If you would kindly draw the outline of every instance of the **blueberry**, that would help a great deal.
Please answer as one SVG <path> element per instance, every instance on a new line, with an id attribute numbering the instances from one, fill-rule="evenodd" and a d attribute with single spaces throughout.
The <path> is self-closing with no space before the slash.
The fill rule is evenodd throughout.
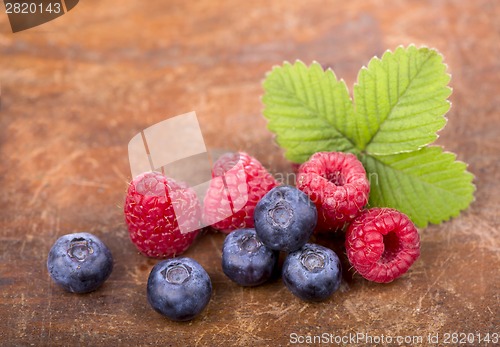
<path id="1" fill-rule="evenodd" d="M 225 275 L 238 284 L 242 286 L 254 286 L 259 285 L 265 282 L 270 278 L 277 263 L 278 257 L 278 252 L 269 249 L 258 239 L 256 234 L 255 229 L 239 229 L 228 234 L 224 242 L 222 254 L 222 268 Z"/>
<path id="2" fill-rule="evenodd" d="M 301 299 L 308 301 L 321 301 L 327 299 L 339 288 L 341 281 L 342 273 L 340 261 L 337 255 L 331 250 L 322 246 L 308 243 L 298 250 L 289 254 L 285 260 L 283 267 L 282 278 L 287 288 L 295 295 Z"/>
<path id="3" fill-rule="evenodd" d="M 69 292 L 80 293 L 87 293 L 95 290 L 105 282 L 112 272 L 113 266 L 113 259 L 111 253 L 104 243 L 94 235 L 87 233 L 75 233 L 62 236 L 53 245 L 48 255 L 47 266 L 49 274 L 55 282 Z"/>
<path id="4" fill-rule="evenodd" d="M 154 310 L 175 321 L 186 321 L 195 318 L 207 305 L 210 300 L 212 289 L 210 277 L 201 265 L 191 258 L 183 257 L 165 260 L 158 263 L 152 269 L 148 279 L 147 288 L 147 295 L 148 301 Z"/>
<path id="5" fill-rule="evenodd" d="M 305 193 L 291 186 L 277 186 L 271 190 L 258 202 L 254 213 L 255 229 L 260 240 L 270 249 L 289 252 L 297 250 L 307 242 L 313 231 L 317 222 L 317 211 L 314 204 Z"/>

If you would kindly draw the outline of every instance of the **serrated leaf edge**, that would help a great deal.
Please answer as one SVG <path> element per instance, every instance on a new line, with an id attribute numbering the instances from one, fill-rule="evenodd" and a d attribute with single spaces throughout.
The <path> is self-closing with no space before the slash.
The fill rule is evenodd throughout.
<path id="1" fill-rule="evenodd" d="M 314 60 L 308 65 L 301 60 L 297 58 L 292 64 L 289 60 L 284 60 L 281 65 L 276 64 L 271 67 L 271 69 L 266 72 L 263 79 L 261 79 L 260 83 L 262 87 L 263 87 L 267 79 L 275 70 L 280 69 L 287 65 L 293 67 L 297 64 L 301 64 L 308 70 L 315 64 L 319 65 L 322 70 L 326 74 L 327 70 L 331 72 L 336 81 L 343 83 L 346 89 L 349 100 L 353 105 L 353 99 L 348 88 L 347 84 L 343 78 L 339 79 L 332 68 L 328 66 L 325 70 L 323 67 L 318 61 Z M 272 138 L 275 144 L 277 144 L 286 157 L 287 150 L 279 144 L 278 135 L 277 133 L 270 129 L 270 121 L 264 116 L 265 112 L 266 106 L 263 100 L 265 92 L 264 94 L 260 96 L 259 100 L 262 106 L 261 111 L 261 117 L 265 118 L 266 124 L 266 128 L 273 134 Z M 342 134 L 352 145 L 352 153 L 358 153 L 356 145 L 353 140 Z M 341 133 L 338 129 L 337 131 Z"/>
<path id="2" fill-rule="evenodd" d="M 443 218 L 438 222 L 433 222 L 426 220 L 425 224 L 421 224 L 411 220 L 419 228 L 426 228 L 429 224 L 433 224 L 438 225 L 442 223 L 450 220 L 460 215 L 460 213 L 466 210 L 476 201 L 475 194 L 477 187 L 474 183 L 476 176 L 472 172 L 468 170 L 469 166 L 467 162 L 457 159 L 457 154 L 453 152 L 445 150 L 443 146 L 436 145 L 432 146 L 427 145 L 422 148 L 434 148 L 432 147 L 439 148 L 442 150 L 441 154 L 445 154 L 452 155 L 453 159 L 452 163 L 463 164 L 464 168 L 463 172 L 469 174 L 470 178 L 468 182 L 472 187 L 471 196 L 472 198 L 464 208 L 456 210 L 455 212 L 448 215 L 447 217 Z M 362 155 L 371 157 L 375 160 L 378 160 L 373 155 L 366 153 L 362 153 Z M 370 207 L 387 207 L 389 206 L 370 205 Z M 406 153 L 417 152 L 421 149 L 415 151 L 405 152 Z M 382 155 L 378 155 L 379 157 L 383 157 Z M 397 153 L 396 155 L 401 153 Z"/>
<path id="3" fill-rule="evenodd" d="M 427 49 L 431 51 L 435 52 L 436 55 L 440 57 L 441 62 L 445 67 L 446 74 L 451 82 L 452 75 L 449 71 L 449 65 L 445 62 L 444 55 L 436 49 L 430 47 L 425 45 L 420 45 L 418 46 L 413 43 L 411 43 L 406 46 L 404 45 L 399 45 L 393 50 L 387 49 L 382 53 L 380 57 L 377 55 L 374 56 L 369 60 L 368 65 L 369 65 L 372 60 L 376 60 L 381 61 L 384 55 L 389 54 L 394 55 L 396 51 L 401 49 L 406 50 L 413 47 L 417 50 L 423 49 Z M 362 149 L 361 152 L 371 155 L 375 155 L 380 156 L 400 154 L 404 153 L 408 153 L 419 150 L 426 147 L 431 145 L 437 141 L 440 136 L 439 132 L 443 130 L 448 123 L 448 119 L 447 115 L 450 111 L 453 105 L 451 101 L 448 98 L 446 101 L 449 105 L 449 109 L 442 116 L 445 121 L 443 125 L 440 129 L 436 131 L 435 138 L 432 142 L 418 146 L 417 149 L 411 150 L 402 150 L 391 153 L 366 152 L 366 144 L 364 149 Z M 367 65 L 363 65 L 360 69 L 357 74 L 356 79 L 352 87 L 352 91 L 354 91 L 355 86 L 359 85 L 358 81 L 363 70 L 369 70 Z M 446 87 L 450 89 L 451 92 L 450 95 L 454 94 L 453 93 L 453 88 L 448 84 Z M 352 97 L 351 96 L 351 101 L 355 107 L 356 105 Z M 356 146 L 356 150 L 360 148 Z"/>

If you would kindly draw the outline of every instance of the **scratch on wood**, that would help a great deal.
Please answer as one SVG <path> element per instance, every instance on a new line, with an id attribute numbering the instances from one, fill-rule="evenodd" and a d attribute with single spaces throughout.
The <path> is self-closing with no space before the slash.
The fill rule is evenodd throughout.
<path id="1" fill-rule="evenodd" d="M 89 187 L 106 189 L 109 188 L 109 185 L 103 183 L 92 181 L 83 180 L 79 179 L 81 180 L 75 180 L 70 183 L 78 186 Z"/>
<path id="2" fill-rule="evenodd" d="M 270 309 L 267 310 L 259 313 L 258 316 L 260 316 L 264 314 L 268 314 L 272 315 L 276 317 L 276 321 L 279 321 L 285 318 L 287 312 L 291 310 L 295 309 L 298 307 L 294 304 L 293 304 L 285 308 L 282 308 L 286 305 L 283 303 L 279 306 L 272 304 L 269 305 Z"/>
<path id="3" fill-rule="evenodd" d="M 219 257 L 223 256 L 222 255 L 222 253 L 220 247 L 216 242 L 214 237 L 210 237 L 210 241 L 213 247 L 216 251 Z"/>
<path id="4" fill-rule="evenodd" d="M 362 320 L 358 315 L 356 312 L 355 306 L 353 304 L 351 300 L 347 299 L 346 299 L 343 304 L 344 306 L 351 315 L 355 318 L 357 322 L 361 322 Z"/>
<path id="5" fill-rule="evenodd" d="M 273 297 L 279 297 L 277 296 L 281 297 L 282 296 L 282 292 L 285 291 L 287 291 L 287 288 L 284 286 L 282 286 L 278 291 L 273 294 Z"/>
<path id="6" fill-rule="evenodd" d="M 48 299 L 46 312 L 43 316 L 42 320 L 42 324 L 41 335 L 44 332 L 46 324 L 45 325 L 46 319 L 48 316 L 47 337 L 48 341 L 50 341 L 51 332 L 52 316 L 51 304 L 52 292 L 52 286 L 51 281 L 48 281 L 48 296 L 47 294 Z"/>
<path id="7" fill-rule="evenodd" d="M 126 184 L 128 185 L 130 182 L 129 177 L 128 177 L 122 173 L 116 165 L 112 165 L 111 168 L 112 170 L 116 175 L 121 180 Z"/>
<path id="8" fill-rule="evenodd" d="M 55 166 L 46 172 L 43 177 L 35 191 L 28 205 L 32 207 L 37 200 L 41 192 L 47 185 L 57 172 L 61 170 L 63 167 L 83 154 L 83 151 L 75 151 L 63 160 L 59 162 L 59 164 Z"/>
<path id="9" fill-rule="evenodd" d="M 449 255 L 445 260 L 441 266 L 442 270 L 443 269 L 440 273 L 436 278 L 433 283 L 429 285 L 425 293 L 419 298 L 418 303 L 416 310 L 417 312 L 421 310 L 422 306 L 422 302 L 425 297 L 427 296 L 431 289 L 432 288 L 436 287 L 435 286 L 441 278 L 446 272 L 446 268 L 443 268 L 443 265 L 447 263 L 449 263 L 448 262 L 452 256 L 453 255 Z"/>
<path id="10" fill-rule="evenodd" d="M 301 313 L 310 306 L 307 302 L 304 306 L 303 304 L 303 307 L 297 312 L 300 313 Z"/>

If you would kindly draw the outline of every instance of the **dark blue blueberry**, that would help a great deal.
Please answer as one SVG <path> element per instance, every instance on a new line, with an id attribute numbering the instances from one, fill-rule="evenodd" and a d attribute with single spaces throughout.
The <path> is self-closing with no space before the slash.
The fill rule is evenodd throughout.
<path id="1" fill-rule="evenodd" d="M 267 281 L 273 273 L 277 262 L 279 253 L 268 248 L 258 239 L 256 234 L 255 229 L 239 229 L 228 234 L 224 242 L 222 254 L 222 268 L 227 277 L 238 284 L 244 286 L 254 286 L 259 285 Z"/>
<path id="2" fill-rule="evenodd" d="M 148 279 L 147 288 L 147 295 L 148 301 L 153 309 L 171 319 L 177 321 L 186 321 L 195 318 L 207 305 L 210 300 L 212 289 L 210 277 L 201 265 L 191 258 L 184 257 L 165 260 L 158 263 L 152 269 Z"/>
<path id="3" fill-rule="evenodd" d="M 282 277 L 286 286 L 291 292 L 302 300 L 311 301 L 321 301 L 327 299 L 339 288 L 341 281 L 342 273 L 340 261 L 337 255 L 332 250 L 322 246 L 308 243 L 298 250 L 289 254 L 283 263 Z"/>
<path id="4" fill-rule="evenodd" d="M 258 203 L 254 213 L 255 229 L 260 240 L 270 249 L 289 252 L 297 250 L 307 242 L 311 235 L 317 223 L 317 211 L 314 204 L 305 193 L 291 186 L 284 185 L 276 187 L 269 191 Z"/>
<path id="5" fill-rule="evenodd" d="M 95 290 L 105 282 L 112 272 L 113 266 L 113 259 L 111 253 L 104 243 L 94 235 L 87 233 L 75 233 L 61 236 L 52 247 L 48 255 L 47 266 L 49 274 L 55 282 L 69 292 L 80 293 L 87 293 Z"/>

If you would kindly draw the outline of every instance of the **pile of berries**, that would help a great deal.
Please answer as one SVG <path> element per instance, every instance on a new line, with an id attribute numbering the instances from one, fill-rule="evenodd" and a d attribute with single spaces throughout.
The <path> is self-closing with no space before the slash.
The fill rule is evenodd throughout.
<path id="1" fill-rule="evenodd" d="M 381 283 L 390 282 L 404 274 L 420 255 L 419 233 L 408 217 L 399 211 L 388 208 L 364 208 L 368 201 L 370 187 L 364 167 L 353 154 L 330 152 L 318 152 L 298 168 L 296 186 L 280 185 L 259 161 L 245 153 L 225 154 L 214 164 L 211 181 L 202 206 L 192 188 L 156 172 L 148 172 L 138 176 L 131 182 L 127 193 L 124 210 L 130 238 L 140 252 L 149 257 L 170 258 L 155 265 L 150 274 L 147 285 L 147 297 L 151 306 L 157 311 L 173 320 L 183 321 L 192 319 L 204 309 L 210 300 L 212 289 L 210 277 L 200 264 L 188 257 L 179 257 L 194 241 L 203 225 L 209 225 L 227 235 L 222 249 L 222 268 L 225 275 L 240 286 L 256 286 L 265 282 L 280 270 L 285 285 L 295 296 L 308 301 L 321 301 L 330 297 L 341 285 L 342 269 L 339 257 L 332 249 L 310 242 L 311 235 L 326 232 L 345 233 L 345 247 L 348 261 L 359 274 L 368 280 Z M 68 291 L 82 293 L 97 289 L 110 275 L 113 264 L 111 253 L 97 237 L 86 233 L 62 236 L 51 249 L 47 264 L 51 277 Z M 285 259 L 280 269 L 278 263 L 281 251 Z"/>

